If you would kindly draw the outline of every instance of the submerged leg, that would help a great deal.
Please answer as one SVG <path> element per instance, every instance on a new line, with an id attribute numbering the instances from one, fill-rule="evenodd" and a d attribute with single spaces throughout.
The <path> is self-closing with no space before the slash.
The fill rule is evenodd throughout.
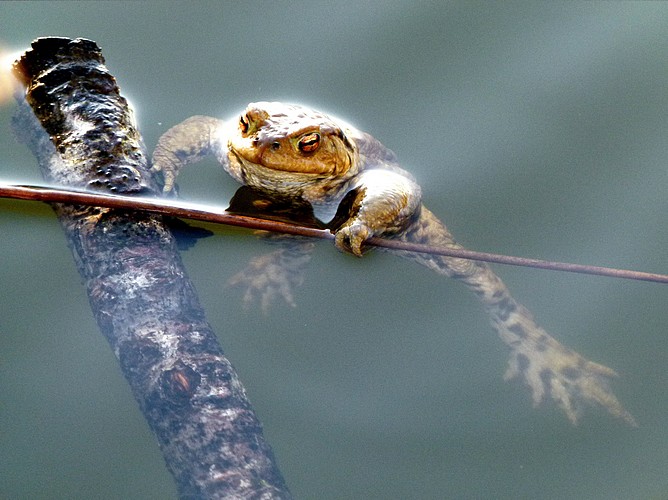
<path id="1" fill-rule="evenodd" d="M 278 249 L 251 259 L 248 266 L 229 280 L 227 285 L 243 289 L 243 304 L 246 309 L 258 301 L 263 313 L 267 314 L 271 306 L 281 300 L 291 307 L 296 307 L 293 291 L 303 284 L 304 274 L 311 259 L 315 243 L 309 239 L 288 236 L 265 234 L 265 239 L 275 245 Z"/>
<path id="2" fill-rule="evenodd" d="M 509 365 L 504 376 L 506 380 L 519 377 L 531 388 L 534 406 L 550 396 L 561 407 L 571 422 L 576 424 L 584 404 L 601 406 L 613 415 L 632 425 L 636 425 L 634 418 L 621 404 L 609 388 L 609 379 L 617 375 L 612 369 L 585 359 L 576 352 L 562 345 L 536 323 L 531 313 L 514 299 L 505 285 L 486 263 L 456 258 L 407 252 L 401 252 L 403 256 L 416 261 L 439 273 L 461 281 L 480 299 L 489 314 L 491 322 L 502 340 L 511 350 Z M 405 233 L 399 235 L 398 239 L 411 242 L 460 248 L 443 224 L 423 206 L 420 216 Z"/>

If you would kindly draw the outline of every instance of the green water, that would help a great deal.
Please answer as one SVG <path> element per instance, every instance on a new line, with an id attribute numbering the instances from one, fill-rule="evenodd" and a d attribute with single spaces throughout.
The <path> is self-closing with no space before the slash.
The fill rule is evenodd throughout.
<path id="1" fill-rule="evenodd" d="M 133 102 L 144 138 L 150 148 L 168 127 L 195 113 L 230 117 L 255 100 L 296 101 L 329 111 L 372 133 L 395 151 L 424 187 L 425 202 L 466 246 L 479 250 L 667 273 L 668 234 L 668 3 L 318 2 L 235 3 L 0 2 L 0 47 L 23 51 L 37 35 L 82 36 L 97 40 L 125 95 Z M 496 268 L 515 294 L 559 341 L 620 372 L 613 389 L 641 426 L 632 430 L 598 410 L 589 410 L 576 428 L 551 404 L 532 409 L 529 391 L 518 384 L 502 382 L 507 354 L 475 300 L 463 287 L 389 255 L 376 254 L 360 260 L 341 255 L 325 242 L 319 245 L 294 309 L 275 307 L 268 317 L 242 309 L 240 293 L 224 284 L 266 247 L 246 231 L 222 229 L 183 255 L 211 322 L 256 407 L 290 488 L 298 498 L 339 499 L 437 498 L 668 499 L 668 306 L 668 287 L 660 285 L 510 268 Z M 103 337 L 98 332 L 64 237 L 50 209 L 22 202 L 0 202 L 0 499 L 174 499 L 175 489 L 155 443 Z M 0 181 L 38 182 L 35 159 L 11 135 L 12 102 L 0 105 Z M 237 187 L 212 161 L 185 171 L 180 180 L 182 196 L 191 200 L 224 204 Z"/>

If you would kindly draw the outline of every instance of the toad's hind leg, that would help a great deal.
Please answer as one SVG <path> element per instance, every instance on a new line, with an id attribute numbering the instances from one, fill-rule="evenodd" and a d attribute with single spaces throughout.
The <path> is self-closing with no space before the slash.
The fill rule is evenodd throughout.
<path id="1" fill-rule="evenodd" d="M 415 260 L 437 272 L 461 281 L 480 299 L 489 314 L 491 322 L 502 340 L 511 350 L 509 365 L 505 375 L 506 380 L 519 377 L 531 388 L 534 406 L 549 397 L 559 405 L 572 423 L 576 423 L 585 404 L 603 407 L 609 412 L 632 426 L 636 425 L 634 418 L 621 404 L 609 388 L 609 380 L 617 374 L 611 369 L 585 359 L 576 352 L 562 345 L 536 323 L 531 313 L 514 299 L 505 285 L 486 263 L 442 256 L 403 252 L 403 256 Z M 446 228 L 430 211 L 423 207 L 420 216 L 399 238 L 411 242 L 460 248 Z"/>
<path id="2" fill-rule="evenodd" d="M 246 269 L 236 274 L 228 281 L 228 285 L 243 290 L 243 306 L 247 309 L 258 301 L 264 314 L 268 314 L 271 306 L 282 301 L 289 306 L 296 307 L 293 292 L 303 284 L 304 275 L 310 261 L 315 244 L 310 239 L 281 235 L 263 234 L 265 241 L 272 243 L 276 249 L 272 251 L 251 259 Z"/>

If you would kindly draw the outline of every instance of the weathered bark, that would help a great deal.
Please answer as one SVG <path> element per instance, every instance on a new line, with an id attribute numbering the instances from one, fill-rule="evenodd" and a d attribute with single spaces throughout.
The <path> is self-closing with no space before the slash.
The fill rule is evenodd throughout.
<path id="1" fill-rule="evenodd" d="M 180 498 L 287 498 L 291 497 L 261 431 L 261 426 L 234 371 L 205 318 L 193 286 L 185 272 L 173 237 L 160 216 L 101 208 L 58 204 L 54 206 L 87 289 L 90 303 L 100 329 L 110 343 L 143 414 L 157 438 L 170 471 L 175 477 Z M 18 119 L 26 140 L 39 160 L 45 178 L 54 183 L 127 194 L 154 194 L 160 192 L 151 178 L 140 137 L 114 79 L 106 70 L 101 52 L 95 43 L 85 39 L 41 38 L 15 64 L 15 72 L 26 88 L 26 100 L 42 126 L 42 131 L 25 103 Z"/>

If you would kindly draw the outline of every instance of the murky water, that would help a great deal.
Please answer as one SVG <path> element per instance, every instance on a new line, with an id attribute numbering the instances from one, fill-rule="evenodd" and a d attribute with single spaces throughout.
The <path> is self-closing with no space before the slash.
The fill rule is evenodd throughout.
<path id="1" fill-rule="evenodd" d="M 370 132 L 394 150 L 423 185 L 426 204 L 445 221 L 461 242 L 474 249 L 667 273 L 668 105 L 668 5 L 657 3 L 422 3 L 296 2 L 271 4 L 0 3 L 0 45 L 22 51 L 37 35 L 85 36 L 98 42 L 125 95 L 133 101 L 144 138 L 150 148 L 168 127 L 193 114 L 233 116 L 252 100 L 298 101 L 332 112 Z M 632 430 L 601 411 L 589 411 L 576 428 L 551 404 L 533 410 L 529 392 L 519 384 L 502 382 L 507 355 L 476 301 L 462 286 L 384 253 L 355 260 L 320 242 L 294 309 L 275 307 L 268 316 L 242 309 L 239 291 L 224 284 L 266 246 L 244 230 L 218 229 L 183 256 L 216 332 L 245 384 L 293 493 L 302 498 L 668 498 L 667 361 L 668 287 L 524 269 L 496 268 L 515 294 L 557 340 L 620 372 L 613 389 L 641 426 Z M 176 490 L 112 355 L 95 324 L 64 238 L 49 208 L 0 200 L 0 283 L 0 453 L 5 459 L 0 475 L 0 498 L 171 498 Z M 39 182 L 35 161 L 10 133 L 13 102 L 0 106 L 0 181 Z M 184 198 L 224 204 L 237 187 L 212 161 L 185 171 L 179 181 Z"/>

